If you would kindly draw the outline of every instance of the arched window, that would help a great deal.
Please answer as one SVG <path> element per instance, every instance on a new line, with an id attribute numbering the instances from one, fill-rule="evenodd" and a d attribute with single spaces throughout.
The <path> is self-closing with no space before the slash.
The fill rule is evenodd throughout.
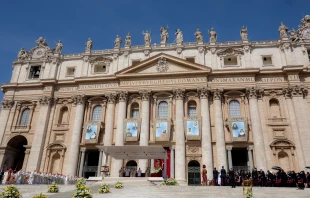
<path id="1" fill-rule="evenodd" d="M 98 105 L 93 108 L 92 117 L 91 121 L 102 121 L 102 106 L 100 105 Z"/>
<path id="2" fill-rule="evenodd" d="M 26 126 L 28 125 L 30 113 L 30 109 L 28 108 L 27 108 L 23 110 L 20 121 L 19 125 L 22 126 Z"/>
<path id="3" fill-rule="evenodd" d="M 139 104 L 137 103 L 133 103 L 131 106 L 131 118 L 139 118 Z"/>
<path id="4" fill-rule="evenodd" d="M 189 101 L 188 104 L 188 117 L 196 117 L 197 115 L 196 106 L 196 102 L 194 101 Z"/>
<path id="5" fill-rule="evenodd" d="M 269 101 L 270 109 L 270 114 L 271 118 L 279 118 L 281 117 L 280 106 L 278 100 L 274 99 L 272 99 Z"/>
<path id="6" fill-rule="evenodd" d="M 65 106 L 61 108 L 59 116 L 58 124 L 68 124 L 68 107 Z"/>
<path id="7" fill-rule="evenodd" d="M 165 101 L 163 101 L 159 103 L 158 108 L 158 118 L 168 118 L 168 103 Z"/>
<path id="8" fill-rule="evenodd" d="M 229 103 L 229 114 L 231 118 L 237 117 L 241 117 L 240 104 L 237 100 L 231 100 Z"/>

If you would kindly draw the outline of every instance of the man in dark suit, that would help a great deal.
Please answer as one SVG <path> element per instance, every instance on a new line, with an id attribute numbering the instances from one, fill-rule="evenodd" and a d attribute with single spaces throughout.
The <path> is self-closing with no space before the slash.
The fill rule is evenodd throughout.
<path id="1" fill-rule="evenodd" d="M 230 168 L 229 173 L 229 180 L 232 188 L 235 188 L 235 173 L 233 169 L 234 168 Z"/>
<path id="2" fill-rule="evenodd" d="M 216 186 L 218 185 L 218 172 L 215 167 L 213 171 L 213 178 L 215 187 Z"/>
<path id="3" fill-rule="evenodd" d="M 225 186 L 226 184 L 226 169 L 225 171 L 224 166 L 222 166 L 221 172 L 220 170 L 221 176 L 220 175 L 221 179 L 222 186 Z"/>

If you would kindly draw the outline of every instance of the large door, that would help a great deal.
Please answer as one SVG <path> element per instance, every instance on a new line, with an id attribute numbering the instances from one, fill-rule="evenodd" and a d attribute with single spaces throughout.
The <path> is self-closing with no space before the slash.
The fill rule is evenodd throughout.
<path id="1" fill-rule="evenodd" d="M 201 183 L 201 178 L 200 167 L 200 163 L 197 161 L 193 160 L 188 163 L 188 185 L 200 185 Z"/>

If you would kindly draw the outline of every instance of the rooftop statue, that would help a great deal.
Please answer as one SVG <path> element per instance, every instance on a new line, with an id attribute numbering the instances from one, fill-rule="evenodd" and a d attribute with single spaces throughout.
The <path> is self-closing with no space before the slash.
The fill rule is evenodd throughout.
<path id="1" fill-rule="evenodd" d="M 240 31 L 240 34 L 242 41 L 247 41 L 248 39 L 248 32 L 246 27 L 244 26 L 243 25 Z"/>
<path id="2" fill-rule="evenodd" d="M 217 39 L 217 34 L 214 29 L 215 28 L 211 28 L 211 31 L 208 31 L 208 32 L 210 36 L 210 43 L 215 43 Z"/>
<path id="3" fill-rule="evenodd" d="M 288 32 L 288 28 L 282 23 L 284 22 L 281 22 L 278 30 L 280 34 L 280 38 L 282 39 L 283 38 L 288 38 L 288 34 L 287 36 Z"/>
<path id="4" fill-rule="evenodd" d="M 295 31 L 294 28 L 292 30 L 288 31 L 290 38 L 290 40 L 294 42 L 298 42 L 300 40 L 298 31 Z"/>
<path id="5" fill-rule="evenodd" d="M 121 37 L 118 35 L 117 35 L 114 42 L 115 45 L 114 48 L 120 48 L 122 41 Z"/>
<path id="6" fill-rule="evenodd" d="M 24 60 L 28 58 L 28 51 L 24 50 L 24 48 L 21 48 L 18 54 L 18 60 Z"/>
<path id="7" fill-rule="evenodd" d="M 145 33 L 143 30 L 142 35 L 143 33 L 144 37 L 145 46 L 150 46 L 151 42 L 151 32 L 147 32 L 149 31 L 147 29 Z"/>
<path id="8" fill-rule="evenodd" d="M 55 48 L 56 54 L 61 54 L 63 47 L 63 45 L 60 39 L 56 44 L 56 50 Z"/>
<path id="9" fill-rule="evenodd" d="M 90 52 L 92 48 L 93 42 L 90 37 L 89 39 L 88 37 L 88 40 L 85 45 L 85 47 L 86 45 L 85 50 Z"/>
<path id="10" fill-rule="evenodd" d="M 168 24 L 167 27 L 161 27 L 160 29 L 161 33 L 160 37 L 161 35 L 161 44 L 166 44 L 167 41 L 169 37 L 168 30 L 169 26 L 168 28 Z"/>
<path id="11" fill-rule="evenodd" d="M 45 42 L 47 41 L 42 37 L 39 37 L 39 39 L 35 41 L 38 47 L 46 47 L 49 45 Z"/>
<path id="12" fill-rule="evenodd" d="M 203 37 L 202 32 L 198 29 L 197 29 L 194 35 L 195 35 L 197 43 L 203 43 Z"/>
<path id="13" fill-rule="evenodd" d="M 182 44 L 183 42 L 183 34 L 181 30 L 179 29 L 177 29 L 175 33 L 176 37 L 176 44 Z"/>
<path id="14" fill-rule="evenodd" d="M 131 36 L 129 32 L 125 39 L 125 47 L 130 47 L 131 45 Z"/>

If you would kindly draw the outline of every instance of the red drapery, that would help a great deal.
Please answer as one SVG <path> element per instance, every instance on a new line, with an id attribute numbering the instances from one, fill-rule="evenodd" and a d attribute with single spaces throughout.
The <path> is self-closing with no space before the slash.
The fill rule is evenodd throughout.
<path id="1" fill-rule="evenodd" d="M 167 177 L 170 178 L 170 172 L 171 168 L 170 166 L 171 154 L 170 156 L 171 151 L 170 151 L 169 147 L 165 147 L 164 149 L 166 150 L 167 154 L 167 162 L 166 166 L 167 170 Z M 164 172 L 164 162 L 165 160 L 163 159 L 154 159 L 154 166 L 156 169 L 156 164 L 158 160 L 160 160 L 160 165 L 162 169 L 162 172 Z"/>

